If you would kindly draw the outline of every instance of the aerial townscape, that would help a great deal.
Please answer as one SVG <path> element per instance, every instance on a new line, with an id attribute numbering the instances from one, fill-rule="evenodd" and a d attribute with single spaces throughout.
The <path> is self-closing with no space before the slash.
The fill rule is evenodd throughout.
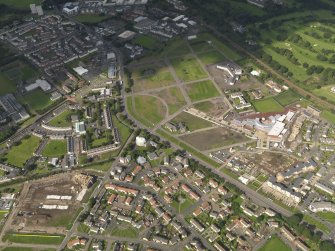
<path id="1" fill-rule="evenodd" d="M 5 0 L 0 0 L 0 251 L 107 251 L 118 250 L 141 251 L 200 250 L 227 251 L 233 250 L 258 251 L 335 251 L 335 0 Z"/>

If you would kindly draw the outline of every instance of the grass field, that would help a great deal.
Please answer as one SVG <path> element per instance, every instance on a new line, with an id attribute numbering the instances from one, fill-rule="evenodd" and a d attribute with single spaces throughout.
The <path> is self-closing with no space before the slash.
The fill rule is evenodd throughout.
<path id="1" fill-rule="evenodd" d="M 40 89 L 39 88 L 25 94 L 22 98 L 22 103 L 23 103 L 29 106 L 29 108 L 35 111 L 35 112 L 39 112 L 44 110 L 53 103 L 50 99 L 50 95 L 46 94 Z"/>
<path id="2" fill-rule="evenodd" d="M 207 52 L 198 54 L 199 59 L 206 65 L 209 65 L 218 63 L 224 61 L 226 59 L 222 54 L 217 51 L 209 51 L 211 52 Z"/>
<path id="3" fill-rule="evenodd" d="M 312 225 L 313 225 L 317 226 L 315 227 L 326 233 L 330 233 L 331 231 L 328 226 L 324 225 L 321 221 L 315 219 L 308 215 L 304 214 L 303 221 L 304 221 Z"/>
<path id="4" fill-rule="evenodd" d="M 187 198 L 186 197 L 182 203 L 181 203 L 175 200 L 174 199 L 171 205 L 174 209 L 175 208 L 178 213 L 182 213 L 187 209 L 194 204 L 191 200 L 192 199 Z"/>
<path id="5" fill-rule="evenodd" d="M 148 90 L 170 85 L 174 83 L 174 79 L 168 68 L 163 64 L 159 65 L 149 65 L 144 67 L 140 67 L 132 71 L 132 76 L 134 80 L 134 86 L 133 88 L 135 92 Z"/>
<path id="6" fill-rule="evenodd" d="M 194 107 L 199 110 L 208 113 L 206 112 L 210 112 L 215 106 L 212 102 L 208 101 L 204 101 L 199 103 L 194 104 Z"/>
<path id="7" fill-rule="evenodd" d="M 39 4 L 43 1 L 39 0 L 12 0 L 8 1 L 4 0 L 0 0 L 0 4 L 4 4 L 11 7 L 21 9 L 29 9 L 31 4 L 36 3 L 34 4 Z"/>
<path id="8" fill-rule="evenodd" d="M 317 95 L 321 97 L 325 97 L 326 99 L 330 101 L 335 102 L 335 94 L 331 92 L 331 88 L 335 85 L 327 85 L 329 86 L 324 86 L 319 89 L 314 89 L 312 92 Z"/>
<path id="9" fill-rule="evenodd" d="M 189 43 L 195 53 L 202 53 L 211 51 L 215 50 L 215 49 L 212 44 L 207 41 L 195 39 L 194 43 L 192 40 Z"/>
<path id="10" fill-rule="evenodd" d="M 3 251 L 35 251 L 31 248 L 27 248 L 17 247 L 7 247 L 0 250 Z"/>
<path id="11" fill-rule="evenodd" d="M 111 235 L 115 236 L 124 237 L 132 238 L 136 238 L 138 237 L 138 233 L 137 230 L 130 226 L 126 228 L 122 226 L 117 226 L 112 230 Z"/>
<path id="12" fill-rule="evenodd" d="M 65 110 L 65 111 L 51 120 L 48 124 L 52 126 L 59 127 L 67 127 L 72 125 L 71 121 L 70 116 L 76 114 L 74 111 L 69 110 Z"/>
<path id="13" fill-rule="evenodd" d="M 290 90 L 283 92 L 273 98 L 277 101 L 277 102 L 283 106 L 286 106 L 291 104 L 300 100 L 301 97 L 298 94 L 291 90 Z"/>
<path id="14" fill-rule="evenodd" d="M 91 14 L 79 14 L 81 15 L 77 15 L 75 18 L 76 21 L 88 24 L 94 24 L 99 23 L 111 17 L 107 16 L 106 16 Z"/>
<path id="15" fill-rule="evenodd" d="M 167 44 L 164 48 L 163 52 L 159 55 L 162 56 L 172 57 L 184 55 L 189 53 L 192 51 L 190 51 L 186 41 L 181 39 L 175 39 L 177 40 L 169 41 Z"/>
<path id="16" fill-rule="evenodd" d="M 8 211 L 6 210 L 1 210 L 0 213 L 0 223 L 8 213 Z"/>
<path id="17" fill-rule="evenodd" d="M 186 85 L 186 90 L 189 96 L 192 101 L 198 101 L 215 97 L 219 96 L 220 94 L 216 87 L 215 86 L 212 81 L 208 80 L 209 81 L 204 81 L 190 84 Z"/>
<path id="18" fill-rule="evenodd" d="M 260 248 L 259 251 L 291 251 L 291 248 L 284 243 L 278 236 L 274 235 L 265 243 L 265 245 Z"/>
<path id="19" fill-rule="evenodd" d="M 12 93 L 16 92 L 16 86 L 17 88 L 15 81 L 10 80 L 8 77 L 1 72 L 0 73 L 0 95 L 3 95 L 8 93 Z"/>
<path id="20" fill-rule="evenodd" d="M 16 243 L 43 244 L 50 244 L 57 245 L 61 243 L 64 237 L 65 236 L 59 235 L 54 235 L 34 234 L 30 234 L 12 233 L 8 233 L 7 232 L 3 239 Z"/>
<path id="21" fill-rule="evenodd" d="M 147 125 L 150 125 L 150 127 L 154 126 L 161 121 L 165 117 L 166 109 L 165 107 L 160 100 L 152 96 L 149 96 L 139 95 L 134 97 L 134 103 L 135 113 L 137 113 L 140 122 L 145 121 Z"/>
<path id="22" fill-rule="evenodd" d="M 34 152 L 37 148 L 38 147 L 41 139 L 35 136 L 29 136 L 29 138 L 25 139 L 22 140 L 20 145 L 16 146 L 13 146 L 9 151 L 6 156 L 7 160 L 8 163 L 18 167 L 24 167 L 25 162 L 30 158 L 32 157 Z"/>
<path id="23" fill-rule="evenodd" d="M 123 144 L 125 144 L 130 135 L 131 135 L 132 131 L 131 129 L 122 123 L 121 122 L 118 118 L 114 117 L 112 117 L 115 127 L 117 127 L 119 131 L 121 140 L 122 145 Z"/>
<path id="24" fill-rule="evenodd" d="M 165 89 L 157 93 L 158 96 L 165 100 L 169 108 L 169 113 L 170 115 L 176 112 L 182 107 L 187 104 L 186 103 L 186 102 L 180 88 L 178 87 L 170 87 L 172 88 Z"/>
<path id="25" fill-rule="evenodd" d="M 47 157 L 60 157 L 65 155 L 67 151 L 67 144 L 66 140 L 52 140 L 48 142 L 46 146 L 42 152 L 42 156 Z"/>
<path id="26" fill-rule="evenodd" d="M 284 111 L 284 109 L 275 99 L 271 98 L 268 98 L 260 100 L 254 101 L 253 100 L 252 104 L 256 110 L 256 111 L 265 113 L 270 112 L 280 112 Z"/>
<path id="27" fill-rule="evenodd" d="M 330 123 L 335 124 L 335 114 L 334 114 L 330 111 L 325 110 L 321 113 L 321 117 L 322 117 L 330 122 Z"/>
<path id="28" fill-rule="evenodd" d="M 188 113 L 184 112 L 175 117 L 172 121 L 172 122 L 176 124 L 180 122 L 184 123 L 186 127 L 187 127 L 189 131 L 194 131 L 200 129 L 211 127 L 213 126 L 213 124 L 205 120 L 199 118 Z"/>
<path id="29" fill-rule="evenodd" d="M 160 46 L 160 42 L 155 38 L 151 36 L 140 34 L 133 40 L 134 43 L 140 45 L 145 48 L 152 50 L 158 48 Z"/>
<path id="30" fill-rule="evenodd" d="M 208 76 L 201 66 L 193 56 L 185 56 L 181 58 L 176 58 L 172 60 L 171 61 L 172 64 L 174 68 L 179 79 L 186 82 L 188 81 L 192 81 L 202 79 L 208 77 Z"/>
<path id="31" fill-rule="evenodd" d="M 335 221 L 335 213 L 331 212 L 318 212 L 317 215 L 326 220 L 332 223 L 334 223 Z"/>

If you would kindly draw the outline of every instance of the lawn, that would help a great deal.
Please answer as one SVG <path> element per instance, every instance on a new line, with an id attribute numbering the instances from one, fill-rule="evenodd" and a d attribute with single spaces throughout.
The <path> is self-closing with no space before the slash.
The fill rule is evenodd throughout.
<path id="1" fill-rule="evenodd" d="M 171 135 L 167 132 L 163 130 L 160 129 L 156 131 L 160 136 L 171 142 L 175 144 L 184 150 L 185 150 L 191 154 L 192 155 L 213 166 L 217 168 L 221 165 L 209 157 L 203 154 L 194 148 L 188 145 L 176 138 Z"/>
<path id="2" fill-rule="evenodd" d="M 77 114 L 76 113 L 75 111 L 67 110 L 66 110 L 51 120 L 48 124 L 52 126 L 59 127 L 68 127 L 72 125 L 71 119 L 71 115 Z"/>
<path id="3" fill-rule="evenodd" d="M 335 94 L 331 92 L 331 88 L 335 86 L 333 85 L 327 85 L 329 86 L 324 86 L 319 89 L 314 89 L 312 92 L 318 96 L 320 97 L 324 97 L 328 100 L 334 102 L 335 102 Z"/>
<path id="4" fill-rule="evenodd" d="M 114 117 L 112 117 L 115 127 L 118 128 L 118 132 L 119 131 L 122 144 L 125 144 L 127 140 L 131 134 L 132 133 L 132 129 L 131 129 L 120 121 L 118 118 Z"/>
<path id="5" fill-rule="evenodd" d="M 151 36 L 141 34 L 139 35 L 132 41 L 136 44 L 138 44 L 145 48 L 152 50 L 157 48 L 160 44 L 160 42 L 155 38 Z"/>
<path id="6" fill-rule="evenodd" d="M 254 101 L 253 100 L 252 104 L 256 110 L 256 111 L 264 113 L 271 112 L 283 112 L 284 110 L 283 106 L 282 106 L 273 98 L 268 98 L 260 100 Z"/>
<path id="7" fill-rule="evenodd" d="M 181 108 L 186 105 L 186 102 L 182 93 L 181 89 L 178 87 L 172 87 L 163 90 L 157 93 L 158 96 L 165 100 L 169 108 L 169 115 L 170 115 L 176 112 Z"/>
<path id="8" fill-rule="evenodd" d="M 8 213 L 8 211 L 6 210 L 1 210 L 0 213 L 0 223 Z"/>
<path id="9" fill-rule="evenodd" d="M 277 101 L 277 102 L 283 106 L 286 106 L 291 104 L 300 100 L 301 97 L 298 94 L 291 90 L 290 90 L 283 92 L 273 98 Z"/>
<path id="10" fill-rule="evenodd" d="M 136 238 L 138 237 L 138 233 L 137 230 L 130 226 L 129 227 L 117 226 L 112 230 L 111 235 L 121 237 Z"/>
<path id="11" fill-rule="evenodd" d="M 173 84 L 175 80 L 174 79 L 172 75 L 167 66 L 162 63 L 162 64 L 153 65 L 149 65 L 144 67 L 136 68 L 138 69 L 133 70 L 132 74 L 134 81 L 134 88 L 133 88 L 135 92 L 141 91 L 145 91 L 149 89 L 153 89 Z"/>
<path id="12" fill-rule="evenodd" d="M 175 208 L 178 213 L 182 213 L 186 210 L 191 206 L 194 204 L 191 200 L 192 199 L 186 198 L 185 198 L 183 202 L 184 203 L 177 202 L 179 201 L 173 200 L 173 201 L 171 205 L 171 206 Z"/>
<path id="13" fill-rule="evenodd" d="M 6 75 L 1 72 L 0 73 L 0 95 L 4 95 L 8 93 L 15 93 L 16 91 L 16 82 L 9 79 Z"/>
<path id="14" fill-rule="evenodd" d="M 164 119 L 166 111 L 166 109 L 163 103 L 158 99 L 152 96 L 138 95 L 134 97 L 134 106 L 135 112 L 138 116 L 140 122 L 145 121 L 144 124 L 149 125 L 150 127 L 154 126 Z"/>
<path id="15" fill-rule="evenodd" d="M 200 53 L 207 52 L 215 50 L 213 47 L 213 45 L 207 41 L 198 41 L 197 39 L 193 42 L 191 41 L 189 42 L 192 48 L 195 53 Z"/>
<path id="16" fill-rule="evenodd" d="M 193 102 L 207 99 L 219 96 L 221 95 L 215 86 L 212 81 L 208 80 L 204 81 L 195 83 L 189 84 L 185 86 L 188 94 L 190 98 Z"/>
<path id="17" fill-rule="evenodd" d="M 334 223 L 335 221 L 335 213 L 331 212 L 318 212 L 317 215 L 326 220 L 332 223 Z"/>
<path id="18" fill-rule="evenodd" d="M 194 104 L 194 107 L 199 110 L 208 113 L 206 112 L 210 112 L 214 107 L 215 109 L 215 105 L 210 101 L 205 101 L 198 103 Z"/>
<path id="19" fill-rule="evenodd" d="M 288 246 L 276 235 L 273 235 L 265 244 L 265 245 L 260 248 L 259 251 L 291 251 L 292 249 Z"/>
<path id="20" fill-rule="evenodd" d="M 206 65 L 216 64 L 217 63 L 221 62 L 225 60 L 225 58 L 220 52 L 216 51 L 209 51 L 211 52 L 207 52 L 199 54 L 198 55 L 199 59 Z"/>
<path id="21" fill-rule="evenodd" d="M 335 124 L 335 114 L 334 114 L 330 111 L 324 110 L 323 112 L 322 110 L 321 117 L 322 117 L 328 121 L 333 124 Z"/>
<path id="22" fill-rule="evenodd" d="M 175 124 L 179 124 L 177 123 L 181 122 L 187 127 L 189 131 L 194 131 L 200 129 L 211 127 L 213 126 L 213 124 L 203 119 L 197 117 L 185 112 L 182 112 L 171 121 Z"/>
<path id="23" fill-rule="evenodd" d="M 31 234 L 11 233 L 6 233 L 5 237 L 4 235 L 4 240 L 9 240 L 7 241 L 16 243 L 43 244 L 57 245 L 61 243 L 64 237 L 65 236 L 59 235 L 53 235 L 35 234 Z"/>
<path id="24" fill-rule="evenodd" d="M 75 18 L 76 21 L 88 24 L 96 24 L 101 22 L 105 20 L 111 18 L 108 16 L 101 15 L 89 14 L 79 14 L 81 15 L 77 15 Z"/>
<path id="25" fill-rule="evenodd" d="M 304 221 L 312 225 L 313 225 L 317 226 L 315 227 L 322 231 L 326 233 L 330 233 L 331 231 L 328 226 L 324 225 L 323 223 L 318 220 L 317 220 L 306 214 L 304 214 L 303 221 Z"/>
<path id="26" fill-rule="evenodd" d="M 29 136 L 29 137 L 22 140 L 20 144 L 11 148 L 5 157 L 6 157 L 8 163 L 18 167 L 24 167 L 26 161 L 33 156 L 34 151 L 38 148 L 41 139 L 35 136 Z"/>
<path id="27" fill-rule="evenodd" d="M 165 56 L 170 57 L 178 56 L 187 54 L 191 52 L 186 41 L 181 39 L 175 39 L 177 40 L 169 41 L 167 44 L 164 48 L 163 53 L 162 51 L 161 56 Z"/>
<path id="28" fill-rule="evenodd" d="M 50 95 L 46 94 L 40 89 L 39 88 L 25 94 L 20 100 L 22 100 L 22 103 L 29 106 L 29 108 L 33 110 L 38 113 L 43 111 L 49 106 L 53 103 L 50 99 Z"/>
<path id="29" fill-rule="evenodd" d="M 31 248 L 14 247 L 7 247 L 0 250 L 3 251 L 33 251 L 33 249 Z"/>
<path id="30" fill-rule="evenodd" d="M 11 1 L 5 0 L 0 0 L 0 4 L 4 4 L 10 7 L 16 8 L 19 9 L 29 9 L 31 4 L 36 3 L 34 4 L 39 4 L 43 1 L 39 0 L 9 0 Z"/>
<path id="31" fill-rule="evenodd" d="M 186 82 L 191 81 L 203 79 L 208 77 L 207 73 L 203 70 L 201 66 L 193 56 L 184 56 L 184 57 L 172 59 L 171 62 L 174 68 L 179 79 Z"/>
<path id="32" fill-rule="evenodd" d="M 42 152 L 42 156 L 47 157 L 59 157 L 64 156 L 67 152 L 67 144 L 66 140 L 50 140 Z"/>

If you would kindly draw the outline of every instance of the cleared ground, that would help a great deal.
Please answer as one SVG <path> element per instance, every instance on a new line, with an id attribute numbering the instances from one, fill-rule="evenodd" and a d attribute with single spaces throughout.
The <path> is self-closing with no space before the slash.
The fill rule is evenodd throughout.
<path id="1" fill-rule="evenodd" d="M 215 128 L 199 132 L 195 132 L 190 134 L 180 136 L 179 138 L 193 146 L 201 151 L 224 147 L 234 144 L 248 141 L 249 139 L 242 135 L 228 129 L 224 128 Z"/>
<path id="2" fill-rule="evenodd" d="M 224 114 L 228 109 L 229 108 L 222 98 L 218 98 L 216 99 L 212 99 L 208 101 L 205 101 L 194 104 L 194 107 L 199 110 L 206 113 L 211 116 L 223 116 Z"/>
<path id="3" fill-rule="evenodd" d="M 8 163 L 18 167 L 24 167 L 24 165 L 27 160 L 32 157 L 34 152 L 37 148 L 38 147 L 41 139 L 35 136 L 30 136 L 27 138 L 22 140 L 20 144 L 16 146 L 13 146 L 6 155 L 7 161 Z"/>
<path id="4" fill-rule="evenodd" d="M 220 94 L 216 87 L 215 86 L 212 81 L 208 80 L 206 81 L 205 81 L 189 84 L 186 85 L 186 90 L 189 96 L 192 101 L 198 101 L 215 97 L 219 96 Z"/>

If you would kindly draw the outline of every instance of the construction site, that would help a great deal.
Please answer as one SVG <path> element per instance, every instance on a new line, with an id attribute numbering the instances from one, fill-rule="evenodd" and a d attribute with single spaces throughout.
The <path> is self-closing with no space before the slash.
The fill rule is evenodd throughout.
<path id="1" fill-rule="evenodd" d="M 9 230 L 17 232 L 52 233 L 64 234 L 66 230 L 72 223 L 74 219 L 78 214 L 81 209 L 82 202 L 87 190 L 93 184 L 93 177 L 78 173 L 72 172 L 70 173 L 66 173 L 54 175 L 49 177 L 34 181 L 27 182 L 24 186 L 22 190 L 18 205 L 13 211 L 9 220 Z"/>

